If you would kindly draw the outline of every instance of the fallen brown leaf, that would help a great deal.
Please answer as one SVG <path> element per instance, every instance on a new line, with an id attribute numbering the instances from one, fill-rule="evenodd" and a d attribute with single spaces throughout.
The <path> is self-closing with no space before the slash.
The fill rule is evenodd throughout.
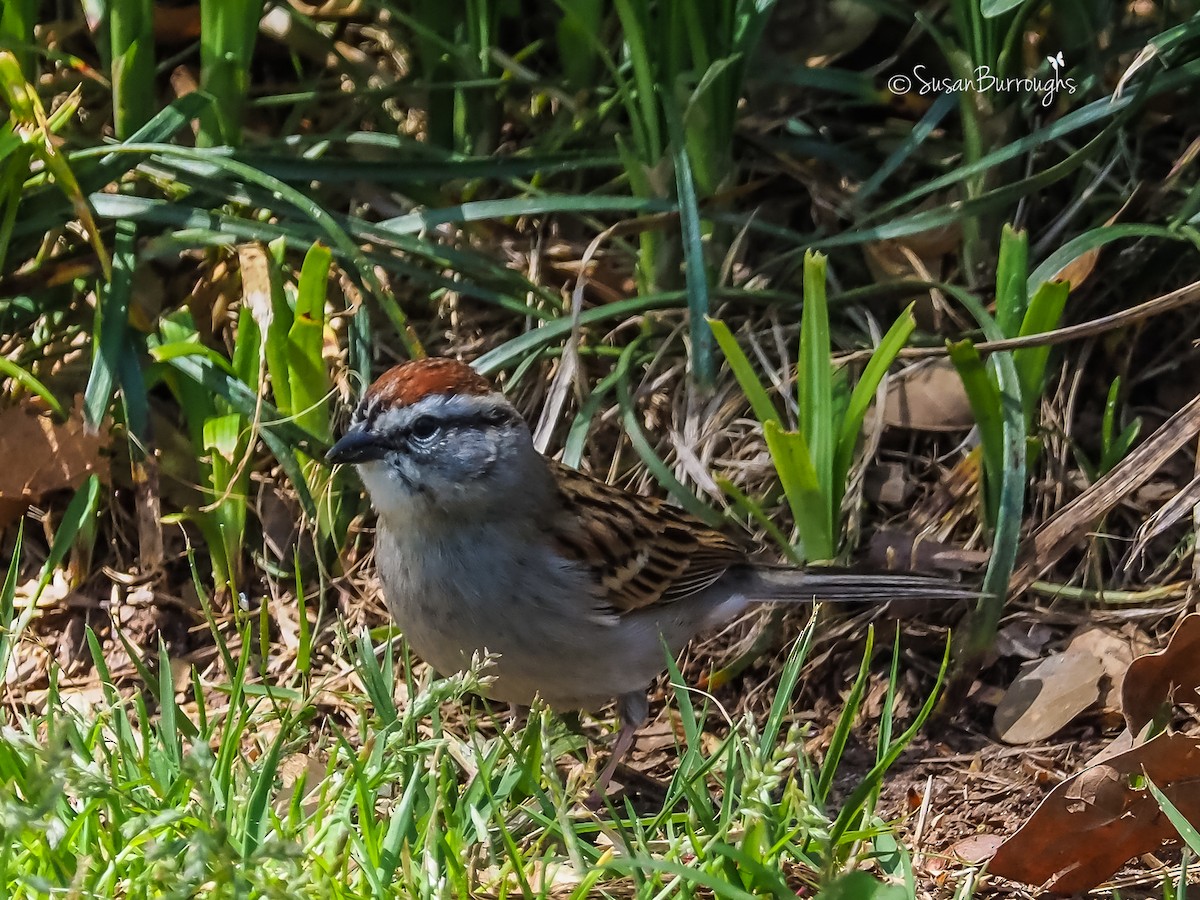
<path id="1" fill-rule="evenodd" d="M 1038 742 L 1050 737 L 1099 700 L 1101 693 L 1100 684 L 1105 675 L 1104 664 L 1094 655 L 1069 649 L 1024 667 L 1005 694 L 995 712 L 994 723 L 999 738 L 1009 744 L 1025 744 Z"/>
<path id="2" fill-rule="evenodd" d="M 1200 821 L 1200 739 L 1180 734 L 1165 734 L 1089 768 L 1059 785 L 1049 794 L 1025 825 L 1001 846 L 989 864 L 990 873 L 1064 895 L 1089 890 L 1116 872 L 1126 861 L 1142 853 L 1151 852 L 1176 839 L 1176 831 L 1145 787 L 1131 786 L 1144 784 L 1143 775 L 1153 781 L 1190 821 Z"/>
<path id="3" fill-rule="evenodd" d="M 940 432 L 968 430 L 975 422 L 962 381 L 952 363 L 947 359 L 935 359 L 909 366 L 889 380 L 883 414 L 885 425 L 920 431 Z"/>
<path id="4" fill-rule="evenodd" d="M 1122 711 L 1131 734 L 1138 735 L 1146 725 L 1154 719 L 1164 705 L 1176 700 L 1194 703 L 1198 702 L 1197 691 L 1200 686 L 1200 613 L 1187 616 L 1179 623 L 1166 648 L 1158 652 L 1141 656 L 1130 664 L 1122 687 Z"/>
<path id="5" fill-rule="evenodd" d="M 0 458 L 6 462 L 0 469 L 0 531 L 30 504 L 40 502 L 45 495 L 58 490 L 78 488 L 90 475 L 97 474 L 107 481 L 109 469 L 108 460 L 102 454 L 108 439 L 105 429 L 93 435 L 86 427 L 82 411 L 82 397 L 78 396 L 67 422 L 60 422 L 31 403 L 0 409 Z"/>
<path id="6" fill-rule="evenodd" d="M 1194 701 L 1200 679 L 1200 614 L 1183 619 L 1165 650 L 1137 658 L 1126 670 L 1121 697 L 1128 728 L 1082 770 L 1053 789 L 1026 823 L 1000 846 L 989 865 L 991 873 L 1060 894 L 1081 892 L 1098 885 L 1134 857 L 1178 841 L 1178 834 L 1146 787 L 1147 778 L 1159 788 L 1190 822 L 1200 822 L 1200 736 L 1165 732 L 1142 742 L 1138 736 L 1166 705 L 1178 698 Z"/>
<path id="7" fill-rule="evenodd" d="M 975 834 L 958 841 L 950 848 L 950 852 L 966 863 L 976 865 L 982 862 L 994 854 L 1002 840 L 999 836 L 991 834 Z"/>

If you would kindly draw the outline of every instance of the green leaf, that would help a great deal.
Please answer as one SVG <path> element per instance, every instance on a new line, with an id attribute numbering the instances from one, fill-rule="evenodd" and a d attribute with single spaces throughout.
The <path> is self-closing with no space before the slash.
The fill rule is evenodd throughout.
<path id="1" fill-rule="evenodd" d="M 830 843 L 837 846 L 847 830 L 862 814 L 864 802 L 877 790 L 887 772 L 900 756 L 926 722 L 933 711 L 950 664 L 951 646 L 947 643 L 934 688 L 910 725 L 878 758 L 876 763 L 846 798 L 830 832 Z"/>
<path id="2" fill-rule="evenodd" d="M 901 314 L 883 337 L 871 357 L 852 393 L 842 420 L 837 442 L 831 484 L 835 489 L 846 482 L 866 413 L 874 399 L 877 390 L 884 376 L 902 349 L 906 346 L 916 326 L 913 310 L 915 304 L 910 304 Z M 842 491 L 832 508 L 835 518 L 840 512 Z"/>
<path id="3" fill-rule="evenodd" d="M 1039 287 L 1033 296 L 1020 327 L 1019 336 L 1023 337 L 1050 332 L 1059 326 L 1068 296 L 1069 286 L 1066 282 L 1046 282 Z M 1019 348 L 1012 353 L 1020 385 L 1026 423 L 1032 423 L 1043 393 L 1045 372 L 1052 346 L 1047 345 Z"/>
<path id="4" fill-rule="evenodd" d="M 130 222 L 118 222 L 114 252 L 114 270 L 111 282 L 103 289 L 95 316 L 95 354 L 84 397 L 85 418 L 91 427 L 98 428 L 106 413 L 115 387 L 119 383 L 120 355 L 129 350 L 126 334 L 136 260 L 137 225 Z"/>
<path id="5" fill-rule="evenodd" d="M 77 536 L 98 513 L 101 494 L 101 484 L 98 475 L 91 475 L 75 493 L 63 514 L 63 518 L 56 531 L 39 580 L 38 587 L 32 599 L 30 609 L 36 607 L 36 602 L 44 589 L 49 583 L 55 569 L 61 565 Z"/>
<path id="6" fill-rule="evenodd" d="M 1002 230 L 996 277 L 996 323 L 1002 334 L 1007 337 L 1014 336 L 1019 325 L 1025 316 L 1028 302 L 1027 274 L 1028 268 L 1028 237 L 1026 232 L 1015 230 L 1006 223 Z"/>
<path id="7" fill-rule="evenodd" d="M 805 442 L 818 489 L 823 500 L 817 511 L 826 519 L 822 530 L 829 538 L 822 542 L 822 555 L 815 557 L 805 548 L 808 559 L 832 559 L 834 552 L 834 524 L 840 511 L 832 508 L 832 500 L 836 492 L 833 485 L 833 462 L 836 433 L 833 403 L 831 345 L 825 283 L 826 279 L 826 256 L 809 251 L 804 256 L 804 296 L 798 366 L 799 431 Z"/>
<path id="8" fill-rule="evenodd" d="M 116 134 L 119 140 L 128 138 L 147 122 L 153 114 L 155 105 L 154 6 L 152 0 L 121 0 L 106 5 L 111 52 L 112 101 Z"/>
<path id="9" fill-rule="evenodd" d="M 0 355 L 0 375 L 5 375 L 11 378 L 24 388 L 42 399 L 53 413 L 61 420 L 66 420 L 67 413 L 53 393 L 39 380 L 29 372 L 7 358 Z"/>
<path id="10" fill-rule="evenodd" d="M 764 434 L 772 460 L 778 474 L 803 544 L 803 556 L 808 561 L 820 561 L 832 559 L 834 555 L 833 536 L 831 532 L 827 498 L 822 489 L 803 433 L 784 431 L 775 421 L 766 421 L 764 425 Z"/>
<path id="11" fill-rule="evenodd" d="M 1020 6 L 1026 0 L 980 0 L 980 9 L 984 17 L 989 19 L 998 17 Z"/>
<path id="12" fill-rule="evenodd" d="M 288 361 L 290 398 L 296 423 L 327 443 L 331 438 L 328 398 L 331 382 L 323 356 L 327 287 L 333 253 L 318 242 L 307 253 L 300 273 L 294 318 L 288 334 Z"/>
<path id="13" fill-rule="evenodd" d="M 739 345 L 727 325 L 721 320 L 710 318 L 708 323 L 719 346 L 727 360 L 734 375 L 760 423 L 771 421 L 782 424 L 781 418 L 765 387 L 756 374 L 748 358 Z"/>
<path id="14" fill-rule="evenodd" d="M 854 871 L 838 877 L 825 885 L 820 892 L 816 894 L 815 900 L 904 900 L 908 896 L 904 886 L 897 884 L 884 884 L 864 871 Z"/>
<path id="15" fill-rule="evenodd" d="M 846 697 L 821 768 L 819 779 L 815 791 L 815 800 L 823 806 L 827 801 L 849 737 L 863 700 L 870 671 L 870 666 L 874 640 L 874 627 L 869 626 L 865 645 L 861 659 L 858 673 Z"/>
<path id="16" fill-rule="evenodd" d="M 19 525 L 4 583 L 0 589 L 0 672 L 7 672 L 11 649 L 15 647 L 21 631 L 25 626 L 18 623 L 20 630 L 14 623 L 16 587 L 24 538 L 24 518 Z"/>
<path id="17" fill-rule="evenodd" d="M 683 126 L 679 112 L 670 96 L 664 93 L 662 98 L 671 139 L 685 263 L 689 318 L 691 372 L 701 389 L 711 388 L 715 378 L 715 365 L 713 351 L 713 334 L 708 322 L 709 304 L 709 275 L 704 259 L 704 248 L 701 236 L 701 223 L 691 163 L 686 146 Z"/>
<path id="18" fill-rule="evenodd" d="M 979 431 L 985 470 L 984 482 L 988 490 L 987 515 L 993 524 L 997 509 L 1000 485 L 1004 475 L 1003 434 L 1003 413 L 1000 393 L 973 342 L 968 339 L 958 342 L 947 342 L 948 353 L 963 383 Z"/>
<path id="19" fill-rule="evenodd" d="M 258 386 L 260 382 L 262 363 L 263 335 L 251 304 L 244 299 L 239 309 L 233 356 L 231 364 L 233 374 L 245 384 Z"/>
<path id="20" fill-rule="evenodd" d="M 249 864 L 266 837 L 271 823 L 269 804 L 274 792 L 280 764 L 291 730 L 291 718 L 285 716 L 266 753 L 258 761 L 253 772 L 251 792 L 245 808 L 242 854 L 243 864 Z"/>
<path id="21" fill-rule="evenodd" d="M 161 746 L 172 768 L 177 771 L 182 759 L 182 746 L 177 725 L 178 708 L 175 699 L 175 689 L 169 655 L 164 641 L 160 633 L 158 653 L 158 689 L 156 695 L 159 705 L 158 733 Z M 136 651 L 131 655 L 131 659 L 137 659 Z M 151 684 L 154 679 L 147 679 L 146 684 Z"/>
<path id="22" fill-rule="evenodd" d="M 228 462 L 233 463 L 237 455 L 245 427 L 243 416 L 237 413 L 209 417 L 203 422 L 204 448 L 220 455 Z"/>
<path id="23" fill-rule="evenodd" d="M 273 395 L 277 406 L 285 415 L 294 415 L 296 411 L 292 398 L 291 381 L 289 367 L 290 346 L 288 335 L 294 323 L 294 310 L 288 302 L 281 268 L 287 248 L 286 241 L 281 237 L 269 244 L 268 265 L 268 275 L 271 293 L 269 321 L 266 325 L 267 340 L 265 350 Z"/>

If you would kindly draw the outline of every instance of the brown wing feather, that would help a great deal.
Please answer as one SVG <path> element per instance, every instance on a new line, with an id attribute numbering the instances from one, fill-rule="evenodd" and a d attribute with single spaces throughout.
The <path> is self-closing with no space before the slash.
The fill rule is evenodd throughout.
<path id="1" fill-rule="evenodd" d="M 597 577 L 599 598 L 610 612 L 621 614 L 686 597 L 710 586 L 733 565 L 746 561 L 746 551 L 736 541 L 693 516 L 658 499 L 642 497 L 553 462 L 564 500 L 564 520 L 553 530 L 561 552 L 591 568 Z"/>

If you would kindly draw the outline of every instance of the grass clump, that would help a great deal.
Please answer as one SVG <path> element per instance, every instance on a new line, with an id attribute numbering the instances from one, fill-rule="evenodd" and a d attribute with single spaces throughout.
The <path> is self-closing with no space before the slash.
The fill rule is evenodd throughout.
<path id="1" fill-rule="evenodd" d="M 39 897 L 67 890 L 94 896 L 408 897 L 518 894 L 531 897 L 588 896 L 598 890 L 639 897 L 687 895 L 706 889 L 718 896 L 794 896 L 798 887 L 834 883 L 841 871 L 878 856 L 873 841 L 879 839 L 892 873 L 912 879 L 910 862 L 874 811 L 881 779 L 929 712 L 933 698 L 903 735 L 891 736 L 898 656 L 892 663 L 876 765 L 846 798 L 836 801 L 832 791 L 852 724 L 860 714 L 872 654 L 869 642 L 832 747 L 819 767 L 806 755 L 806 731 L 794 722 L 788 706 L 815 632 L 812 619 L 783 668 L 774 704 L 761 727 L 749 712 L 733 721 L 718 742 L 707 733 L 708 709 L 696 707 L 673 662 L 670 670 L 680 717 L 675 774 L 655 808 L 610 807 L 598 815 L 579 805 L 596 772 L 575 762 L 583 743 L 546 709 L 534 707 L 523 727 L 494 728 L 490 716 L 461 717 L 457 708 L 488 677 L 485 659 L 455 678 L 414 680 L 411 660 L 398 673 L 391 640 L 377 648 L 366 633 L 340 641 L 354 676 L 339 681 L 274 683 L 252 664 L 252 616 L 237 634 L 240 652 L 220 629 L 213 632 L 224 665 L 205 672 L 173 665 L 164 645 L 156 658 L 138 664 L 145 690 L 131 694 L 117 690 L 95 634 L 86 635 L 101 679 L 97 694 L 66 687 L 55 668 L 42 709 L 5 726 L 0 741 L 0 888 L 12 897 Z M 339 716 L 328 713 L 327 692 L 336 692 Z"/>

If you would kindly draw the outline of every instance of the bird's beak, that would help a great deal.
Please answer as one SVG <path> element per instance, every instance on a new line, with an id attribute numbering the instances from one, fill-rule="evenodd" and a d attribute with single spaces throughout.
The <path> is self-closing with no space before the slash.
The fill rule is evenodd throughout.
<path id="1" fill-rule="evenodd" d="M 382 459 L 388 449 L 376 434 L 360 426 L 352 428 L 330 448 L 326 455 L 326 461 L 332 464 L 355 464 Z"/>

